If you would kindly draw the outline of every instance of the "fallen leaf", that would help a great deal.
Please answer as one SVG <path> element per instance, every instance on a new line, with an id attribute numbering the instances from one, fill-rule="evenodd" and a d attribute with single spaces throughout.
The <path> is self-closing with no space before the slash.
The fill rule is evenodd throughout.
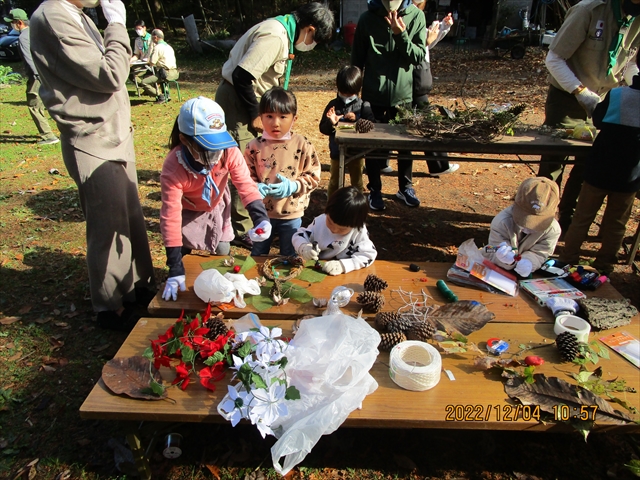
<path id="1" fill-rule="evenodd" d="M 54 339 L 54 336 L 48 338 L 49 342 L 52 346 L 54 351 L 55 350 L 61 348 L 63 345 L 64 347 L 64 341 L 59 340 L 55 338 Z"/>
<path id="2" fill-rule="evenodd" d="M 124 394 L 134 398 L 153 400 L 160 400 L 167 397 L 167 390 L 165 389 L 161 395 L 154 395 L 146 392 L 150 389 L 150 383 L 152 378 L 158 383 L 162 384 L 162 377 L 159 371 L 152 366 L 149 360 L 141 356 L 135 356 L 131 357 L 125 357 L 115 358 L 106 363 L 102 370 L 102 379 L 106 386 L 116 394 Z"/>
<path id="3" fill-rule="evenodd" d="M 68 469 L 62 472 L 57 475 L 56 476 L 54 480 L 68 480 L 71 476 L 71 471 Z"/>
<path id="4" fill-rule="evenodd" d="M 56 368 L 53 367 L 49 365 L 41 365 L 41 369 L 46 372 L 48 373 L 52 373 L 56 371 Z"/>
<path id="5" fill-rule="evenodd" d="M 22 352 L 19 352 L 12 356 L 13 357 L 8 358 L 9 361 L 15 361 L 21 358 L 22 356 Z"/>
<path id="6" fill-rule="evenodd" d="M 36 323 L 41 324 L 45 324 L 52 320 L 52 317 L 43 317 L 45 318 L 40 318 L 35 320 Z"/>
<path id="7" fill-rule="evenodd" d="M 19 254 L 15 254 L 15 258 L 20 261 L 21 261 L 25 258 L 24 257 L 23 255 L 18 253 Z"/>
<path id="8" fill-rule="evenodd" d="M 61 312 L 59 311 L 61 310 L 56 309 L 54 309 L 52 313 L 57 316 L 58 314 L 59 316 Z"/>
<path id="9" fill-rule="evenodd" d="M 94 347 L 91 350 L 94 352 L 101 352 L 105 350 L 111 346 L 111 343 L 107 343 L 105 344 L 100 346 Z"/>
<path id="10" fill-rule="evenodd" d="M 79 312 L 75 311 L 72 312 L 64 315 L 62 315 L 66 318 L 73 318 L 79 315 Z"/>
<path id="11" fill-rule="evenodd" d="M 11 316 L 13 317 L 5 317 L 1 319 L 0 320 L 0 324 L 5 325 L 9 325 L 21 320 L 21 317 Z"/>
<path id="12" fill-rule="evenodd" d="M 32 308 L 32 306 L 30 305 L 25 305 L 27 306 L 23 306 L 18 312 L 20 314 L 25 314 L 29 312 Z"/>
<path id="13" fill-rule="evenodd" d="M 58 359 L 58 364 L 60 367 L 64 367 L 64 366 L 68 365 L 69 361 L 69 360 L 63 357 L 62 357 Z"/>
<path id="14" fill-rule="evenodd" d="M 218 466 L 214 465 L 205 464 L 205 466 L 210 473 L 218 480 L 222 479 L 221 478 L 220 473 L 220 469 Z"/>
<path id="15" fill-rule="evenodd" d="M 54 325 L 58 327 L 68 327 L 68 323 L 59 321 L 58 322 L 54 322 Z"/>

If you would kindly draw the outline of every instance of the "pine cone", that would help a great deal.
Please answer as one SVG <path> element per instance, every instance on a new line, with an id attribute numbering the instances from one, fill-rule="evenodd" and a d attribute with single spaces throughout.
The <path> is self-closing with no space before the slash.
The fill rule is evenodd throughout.
<path id="1" fill-rule="evenodd" d="M 357 303 L 363 306 L 364 310 L 370 312 L 378 312 L 384 307 L 385 301 L 383 294 L 376 292 L 369 292 L 365 291 L 365 292 L 359 294 L 357 298 Z"/>
<path id="2" fill-rule="evenodd" d="M 414 320 L 401 315 L 396 319 L 394 319 L 388 322 L 386 327 L 389 332 L 402 332 L 406 333 L 407 330 L 411 328 L 414 323 Z"/>
<path id="3" fill-rule="evenodd" d="M 556 345 L 562 358 L 566 361 L 573 361 L 577 357 L 579 353 L 577 337 L 570 332 L 563 332 L 557 336 L 556 341 Z"/>
<path id="4" fill-rule="evenodd" d="M 205 326 L 211 330 L 207 333 L 207 338 L 216 339 L 220 335 L 226 335 L 228 332 L 228 328 L 222 320 L 218 318 L 212 318 L 207 322 Z"/>
<path id="5" fill-rule="evenodd" d="M 388 331 L 387 327 L 388 323 L 400 319 L 400 314 L 393 312 L 378 312 L 375 317 L 375 324 L 378 329 L 382 331 Z"/>
<path id="6" fill-rule="evenodd" d="M 381 333 L 381 341 L 378 348 L 383 351 L 390 351 L 393 347 L 399 343 L 404 341 L 407 339 L 404 333 L 400 332 L 394 333 Z"/>
<path id="7" fill-rule="evenodd" d="M 388 283 L 381 278 L 373 274 L 369 274 L 366 278 L 364 282 L 364 287 L 365 291 L 373 291 L 378 292 L 383 290 L 388 287 Z"/>
<path id="8" fill-rule="evenodd" d="M 355 129 L 357 133 L 366 133 L 372 130 L 373 130 L 374 126 L 373 122 L 369 120 L 362 118 L 361 118 L 356 121 L 355 125 Z"/>
<path id="9" fill-rule="evenodd" d="M 413 340 L 424 341 L 431 338 L 436 332 L 436 327 L 431 322 L 427 321 L 419 321 L 413 323 L 409 329 L 405 332 L 409 340 Z"/>

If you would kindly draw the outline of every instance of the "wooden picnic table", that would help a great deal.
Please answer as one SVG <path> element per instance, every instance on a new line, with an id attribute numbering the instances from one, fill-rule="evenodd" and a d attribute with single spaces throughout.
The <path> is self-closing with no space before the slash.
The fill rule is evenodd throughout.
<path id="1" fill-rule="evenodd" d="M 450 380 L 443 371 L 439 382 L 434 388 L 421 392 L 405 391 L 391 380 L 388 373 L 389 353 L 381 352 L 370 372 L 379 384 L 378 390 L 365 398 L 361 409 L 352 412 L 344 425 L 355 427 L 477 429 L 544 431 L 569 428 L 565 424 L 541 423 L 531 417 L 533 410 L 522 410 L 516 415 L 516 403 L 510 400 L 504 390 L 504 385 L 499 373 L 481 371 L 473 366 L 473 359 L 478 353 L 442 355 L 443 370 L 449 370 L 456 380 Z M 196 382 L 183 391 L 178 388 L 169 389 L 169 397 L 174 401 L 145 401 L 112 394 L 100 379 L 80 408 L 81 418 L 89 419 L 171 422 L 225 422 L 217 413 L 216 407 L 227 391 L 226 387 L 231 376 L 229 371 L 214 392 L 207 391 Z M 520 344 L 531 345 L 549 343 L 548 347 L 539 348 L 531 352 L 544 358 L 546 363 L 536 368 L 536 373 L 559 377 L 575 385 L 569 373 L 579 373 L 578 365 L 562 361 L 555 347 L 551 345 L 555 338 L 552 324 L 492 322 L 467 337 L 482 349 L 486 346 L 486 340 L 493 337 L 504 339 L 510 344 L 509 353 L 517 353 Z M 166 318 L 146 318 L 140 320 L 117 353 L 115 357 L 127 357 L 141 354 L 159 334 L 164 333 L 175 320 Z M 635 389 L 634 393 L 618 393 L 621 399 L 636 407 L 640 406 L 640 378 L 637 367 L 610 349 L 610 359 L 598 362 L 603 371 L 602 380 L 621 379 L 627 380 L 627 386 Z M 598 430 L 640 431 L 640 424 L 619 425 L 598 420 L 594 428 Z M 264 320 L 263 325 L 282 327 L 284 336 L 291 336 L 292 320 Z M 640 339 L 640 323 L 636 317 L 631 325 L 605 332 L 627 331 Z M 160 367 L 164 380 L 170 382 L 175 375 L 164 367 Z M 606 334 L 592 332 L 590 341 Z M 508 358 L 510 354 L 503 354 L 501 358 Z"/>
<path id="2" fill-rule="evenodd" d="M 327 298 L 335 287 L 343 285 L 352 288 L 355 292 L 349 304 L 341 309 L 348 315 L 356 315 L 361 308 L 355 301 L 358 293 L 362 291 L 365 278 L 370 274 L 375 274 L 388 282 L 389 286 L 384 292 L 385 298 L 385 311 L 396 311 L 403 303 L 398 292 L 401 290 L 418 294 L 423 291 L 430 297 L 429 304 L 443 305 L 446 301 L 436 288 L 436 280 L 444 279 L 460 300 L 475 300 L 486 305 L 495 315 L 495 322 L 530 323 L 550 323 L 554 321 L 551 311 L 547 308 L 541 306 L 524 292 L 520 292 L 517 297 L 486 292 L 475 288 L 456 285 L 448 281 L 446 275 L 453 263 L 447 263 L 376 260 L 370 267 L 337 276 L 328 276 L 319 283 L 308 283 L 295 278 L 292 282 L 305 288 L 312 297 Z M 179 292 L 177 301 L 163 301 L 161 289 L 149 305 L 148 310 L 151 316 L 165 316 L 177 318 L 182 310 L 191 315 L 205 311 L 206 304 L 196 296 L 193 290 L 193 283 L 197 276 L 203 271 L 202 264 L 222 257 L 203 255 L 188 255 L 183 258 L 186 275 L 187 292 Z M 297 319 L 306 315 L 321 316 L 323 309 L 316 308 L 312 302 L 300 304 L 293 300 L 282 306 L 275 306 L 267 310 L 260 312 L 250 304 L 244 309 L 233 308 L 224 312 L 226 318 L 238 318 L 248 313 L 257 313 L 261 319 L 273 319 L 288 320 Z M 593 296 L 616 299 L 623 297 L 607 282 L 594 292 L 586 292 L 588 296 Z M 257 266 L 244 274 L 250 279 L 260 275 Z M 421 267 L 419 272 L 412 272 L 408 269 L 411 262 Z M 254 257 L 259 266 L 264 262 L 264 257 Z M 374 315 L 364 312 L 364 316 Z"/>

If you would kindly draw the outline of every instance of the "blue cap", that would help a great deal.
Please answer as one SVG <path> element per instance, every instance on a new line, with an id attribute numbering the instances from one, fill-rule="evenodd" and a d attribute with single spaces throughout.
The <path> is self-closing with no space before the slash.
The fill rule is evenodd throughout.
<path id="1" fill-rule="evenodd" d="M 198 144 L 207 150 L 220 150 L 238 146 L 227 130 L 224 111 L 217 103 L 210 99 L 202 96 L 199 96 L 184 103 L 180 110 L 178 121 L 178 126 L 181 133 L 193 137 Z"/>

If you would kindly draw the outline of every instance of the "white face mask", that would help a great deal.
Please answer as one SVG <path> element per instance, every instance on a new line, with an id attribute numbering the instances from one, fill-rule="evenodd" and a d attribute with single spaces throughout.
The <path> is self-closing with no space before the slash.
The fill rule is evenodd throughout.
<path id="1" fill-rule="evenodd" d="M 100 0 L 80 0 L 80 2 L 83 8 L 95 8 L 100 4 Z"/>
<path id="2" fill-rule="evenodd" d="M 141 37 L 144 35 L 144 30 L 140 29 L 137 29 L 135 30 L 137 35 Z"/>
<path id="3" fill-rule="evenodd" d="M 348 104 L 354 101 L 358 98 L 357 95 L 354 95 L 347 97 L 344 96 L 339 94 L 338 97 L 346 104 Z"/>
<path id="4" fill-rule="evenodd" d="M 306 44 L 306 39 L 309 32 L 307 31 L 303 40 L 299 43 L 294 45 L 294 47 L 297 51 L 304 52 L 310 51 L 314 49 L 314 48 L 317 44 L 315 40 L 310 44 Z"/>

